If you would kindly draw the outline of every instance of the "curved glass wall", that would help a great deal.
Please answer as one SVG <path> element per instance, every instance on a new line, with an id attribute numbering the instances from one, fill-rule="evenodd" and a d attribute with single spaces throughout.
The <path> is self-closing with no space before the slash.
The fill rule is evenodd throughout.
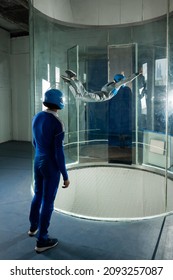
<path id="1" fill-rule="evenodd" d="M 154 216 L 173 210 L 173 184 L 172 180 L 173 164 L 173 158 L 172 154 L 173 144 L 173 63 L 172 58 L 173 44 L 173 18 L 168 6 L 167 15 L 150 21 L 131 25 L 101 27 L 81 27 L 62 24 L 44 15 L 33 8 L 31 12 L 31 42 L 33 73 L 32 86 L 33 92 L 32 113 L 34 114 L 43 109 L 41 100 L 43 94 L 48 88 L 55 86 L 64 92 L 66 105 L 64 110 L 59 113 L 65 124 L 66 131 L 65 142 L 65 148 L 66 160 L 71 178 L 71 185 L 66 194 L 60 188 L 55 206 L 60 210 L 74 215 L 106 219 L 127 218 L 136 218 Z M 112 80 L 115 74 L 123 72 L 127 76 L 142 70 L 142 75 L 122 89 L 109 101 L 89 103 L 77 100 L 60 77 L 64 74 L 66 69 L 71 69 L 76 72 L 78 77 L 89 92 L 98 90 L 106 83 Z"/>

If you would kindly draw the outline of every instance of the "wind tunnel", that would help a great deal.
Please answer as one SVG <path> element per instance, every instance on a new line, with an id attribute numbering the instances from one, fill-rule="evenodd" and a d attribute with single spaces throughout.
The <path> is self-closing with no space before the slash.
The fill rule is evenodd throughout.
<path id="1" fill-rule="evenodd" d="M 48 88 L 55 87 L 63 91 L 65 96 L 65 109 L 58 114 L 65 123 L 66 133 L 64 147 L 71 186 L 65 190 L 60 185 L 55 203 L 55 209 L 60 212 L 82 218 L 111 221 L 150 218 L 170 214 L 173 210 L 173 56 L 173 0 L 156 0 L 96 1 L 62 1 L 46 1 L 32 0 L 31 5 L 30 23 L 32 80 L 31 84 L 32 94 L 32 115 L 42 110 L 42 96 Z M 139 77 L 120 89 L 117 95 L 109 100 L 101 102 L 86 102 L 75 98 L 68 86 L 61 78 L 66 69 L 72 69 L 88 91 L 92 92 L 100 90 L 102 86 L 113 79 L 115 74 L 122 73 L 127 77 L 133 73 L 139 72 L 143 73 Z"/>

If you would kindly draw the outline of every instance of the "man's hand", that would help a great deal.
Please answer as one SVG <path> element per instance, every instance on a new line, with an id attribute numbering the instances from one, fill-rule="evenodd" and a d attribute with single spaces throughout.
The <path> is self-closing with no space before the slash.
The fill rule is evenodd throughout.
<path id="1" fill-rule="evenodd" d="M 64 182 L 64 186 L 63 184 L 62 188 L 66 188 L 70 185 L 70 181 L 69 180 L 65 180 Z"/>

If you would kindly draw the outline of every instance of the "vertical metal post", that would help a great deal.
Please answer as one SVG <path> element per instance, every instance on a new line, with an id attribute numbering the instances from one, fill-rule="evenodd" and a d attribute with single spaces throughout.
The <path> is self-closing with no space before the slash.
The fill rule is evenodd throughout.
<path id="1" fill-rule="evenodd" d="M 169 32 L 169 18 L 170 4 L 170 0 L 167 0 L 167 12 L 166 29 L 166 94 L 165 115 L 165 120 L 166 118 L 165 125 L 165 145 L 165 155 L 166 159 L 165 164 L 165 213 L 167 210 L 167 192 L 168 186 L 167 182 L 168 164 L 168 94 L 169 74 L 168 76 L 169 68 Z"/>
<path id="2" fill-rule="evenodd" d="M 168 196 L 167 198 L 168 190 L 168 103 L 169 91 L 168 93 L 169 86 L 168 88 L 169 80 L 169 18 L 170 4 L 170 0 L 167 0 L 167 7 L 166 24 L 166 112 L 165 117 L 166 121 L 165 125 L 166 125 L 165 133 L 166 137 L 165 154 L 166 159 L 165 166 L 165 211 L 167 211 L 167 204 Z"/>
<path id="3" fill-rule="evenodd" d="M 138 83 L 136 78 L 135 85 L 136 85 L 135 88 L 136 95 L 135 106 L 135 112 L 136 110 L 135 119 L 135 141 L 136 145 L 135 143 L 136 149 L 136 165 L 140 164 L 139 163 L 138 148 L 139 144 L 138 143 L 138 131 L 139 127 L 138 120 L 138 106 L 139 108 L 138 99 Z M 138 72 L 138 46 L 139 45 L 135 44 L 135 71 Z"/>
<path id="4" fill-rule="evenodd" d="M 80 128 L 80 115 L 79 106 L 79 102 L 80 102 L 78 98 L 76 103 L 77 109 L 77 161 L 79 164 L 80 149 L 79 150 L 80 144 L 79 144 L 80 142 L 80 132 L 79 134 Z M 79 47 L 77 44 L 77 50 L 76 55 L 77 53 L 76 61 L 77 71 L 76 75 L 77 73 L 77 78 L 79 78 Z"/>

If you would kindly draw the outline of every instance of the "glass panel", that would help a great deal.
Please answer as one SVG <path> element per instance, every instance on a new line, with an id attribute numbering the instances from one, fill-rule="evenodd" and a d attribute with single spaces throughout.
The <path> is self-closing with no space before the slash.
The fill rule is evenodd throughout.
<path id="1" fill-rule="evenodd" d="M 109 101 L 109 131 L 108 135 L 109 143 L 109 162 L 114 163 L 119 163 L 132 164 L 132 142 L 134 139 L 132 141 L 132 122 L 134 115 L 132 118 L 132 112 L 133 92 L 135 92 L 135 83 L 131 82 L 124 87 L 122 87 L 117 95 Z M 109 66 L 109 81 L 113 80 L 115 73 L 115 64 L 117 73 L 122 73 L 125 77 L 129 77 L 132 73 L 137 72 L 136 67 L 137 63 L 136 48 L 136 44 L 123 44 L 119 45 L 114 45 L 108 46 Z"/>
<path id="2" fill-rule="evenodd" d="M 138 100 L 139 105 L 138 110 L 139 138 L 141 143 L 143 138 L 143 161 L 142 158 L 142 154 L 140 155 L 139 162 L 148 165 L 156 166 L 165 169 L 166 159 L 166 154 L 165 150 L 166 146 L 166 134 L 165 136 L 166 128 L 166 80 L 164 76 L 165 70 L 166 55 L 166 38 L 160 42 L 161 45 L 165 44 L 165 46 L 156 46 L 152 45 L 148 46 L 144 45 L 139 47 L 139 55 L 145 53 L 145 61 L 142 61 L 141 68 L 144 69 L 145 75 L 141 76 L 141 80 L 138 84 Z M 166 31 L 166 23 L 165 25 L 165 33 Z M 148 54 L 148 50 L 150 51 Z"/>
<path id="3" fill-rule="evenodd" d="M 85 102 L 81 100 L 78 104 L 79 104 L 79 115 L 80 137 L 80 163 L 91 162 L 103 162 L 108 160 L 108 134 L 108 102 Z M 80 46 L 79 51 L 79 77 L 88 92 L 99 91 L 104 84 L 107 83 L 107 69 L 108 65 L 107 50 L 101 46 L 84 46 L 86 47 Z"/>
<path id="4" fill-rule="evenodd" d="M 75 98 L 71 93 L 69 89 L 68 90 L 68 135 L 67 133 L 68 138 L 66 141 L 68 144 L 65 149 L 66 153 L 66 158 L 68 158 L 68 162 L 70 163 L 79 162 L 79 106 L 78 102 L 76 102 Z M 77 75 L 78 77 L 78 67 L 79 53 L 78 46 L 75 46 L 67 50 L 67 63 L 68 69 L 73 69 L 73 70 Z"/>

